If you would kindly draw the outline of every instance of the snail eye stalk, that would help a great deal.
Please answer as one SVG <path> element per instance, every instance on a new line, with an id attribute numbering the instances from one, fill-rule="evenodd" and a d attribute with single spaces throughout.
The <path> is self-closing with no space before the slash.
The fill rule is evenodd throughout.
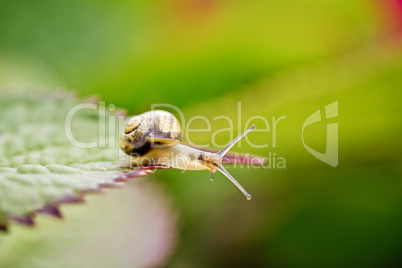
<path id="1" fill-rule="evenodd" d="M 223 174 L 236 185 L 239 190 L 246 196 L 247 200 L 251 200 L 251 195 L 247 193 L 247 192 L 236 180 L 222 165 L 221 162 L 224 155 L 241 139 L 251 131 L 256 128 L 254 124 L 252 126 L 237 137 L 232 141 L 224 148 L 216 154 L 219 160 L 218 169 L 222 174 Z M 213 173 L 212 175 L 211 179 L 212 177 L 213 179 Z"/>

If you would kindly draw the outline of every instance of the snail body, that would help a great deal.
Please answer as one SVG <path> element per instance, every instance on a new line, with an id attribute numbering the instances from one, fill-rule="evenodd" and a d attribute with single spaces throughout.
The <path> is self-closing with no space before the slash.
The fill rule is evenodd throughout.
<path id="1" fill-rule="evenodd" d="M 231 147 L 255 127 L 254 125 L 236 138 L 220 151 L 215 153 L 204 151 L 184 145 L 181 143 L 182 133 L 180 124 L 173 114 L 160 110 L 154 110 L 131 118 L 128 122 L 120 138 L 120 147 L 126 154 L 130 155 L 130 165 L 139 166 L 162 166 L 185 170 L 209 170 L 212 172 L 211 179 L 212 180 L 217 169 L 233 182 L 243 193 L 249 200 L 251 197 L 244 189 L 226 170 L 221 164 L 223 156 L 229 151 Z"/>

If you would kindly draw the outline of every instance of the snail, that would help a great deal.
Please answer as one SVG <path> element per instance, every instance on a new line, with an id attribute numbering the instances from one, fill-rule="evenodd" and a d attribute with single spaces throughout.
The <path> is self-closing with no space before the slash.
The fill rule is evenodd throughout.
<path id="1" fill-rule="evenodd" d="M 182 132 L 180 124 L 174 115 L 166 111 L 159 110 L 155 110 L 132 117 L 127 123 L 120 138 L 120 149 L 130 156 L 130 164 L 137 166 L 157 166 L 168 167 L 185 170 L 209 170 L 212 172 L 211 179 L 212 181 L 216 171 L 218 170 L 234 183 L 241 192 L 250 200 L 251 196 L 244 189 L 229 173 L 222 165 L 222 159 L 229 150 L 242 138 L 252 130 L 255 129 L 255 125 L 253 125 L 232 141 L 220 151 L 216 153 L 201 150 L 182 144 Z"/>

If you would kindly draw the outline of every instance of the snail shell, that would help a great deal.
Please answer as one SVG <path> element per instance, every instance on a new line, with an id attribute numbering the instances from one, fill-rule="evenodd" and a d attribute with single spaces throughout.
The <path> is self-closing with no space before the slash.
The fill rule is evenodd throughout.
<path id="1" fill-rule="evenodd" d="M 145 154 L 152 148 L 156 147 L 173 146 L 180 142 L 182 138 L 182 131 L 179 123 L 175 116 L 167 111 L 157 110 L 153 111 L 150 111 L 131 118 L 128 122 L 120 138 L 120 147 L 126 154 L 140 156 Z"/>

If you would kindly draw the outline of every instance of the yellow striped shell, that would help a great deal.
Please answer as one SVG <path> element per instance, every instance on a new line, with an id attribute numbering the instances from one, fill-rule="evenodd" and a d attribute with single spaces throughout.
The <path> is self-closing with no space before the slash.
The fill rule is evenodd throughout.
<path id="1" fill-rule="evenodd" d="M 140 156 L 145 154 L 152 148 L 156 146 L 173 146 L 181 141 L 182 135 L 180 124 L 174 115 L 166 111 L 158 110 L 150 111 L 130 118 L 120 138 L 120 148 L 127 154 Z"/>

